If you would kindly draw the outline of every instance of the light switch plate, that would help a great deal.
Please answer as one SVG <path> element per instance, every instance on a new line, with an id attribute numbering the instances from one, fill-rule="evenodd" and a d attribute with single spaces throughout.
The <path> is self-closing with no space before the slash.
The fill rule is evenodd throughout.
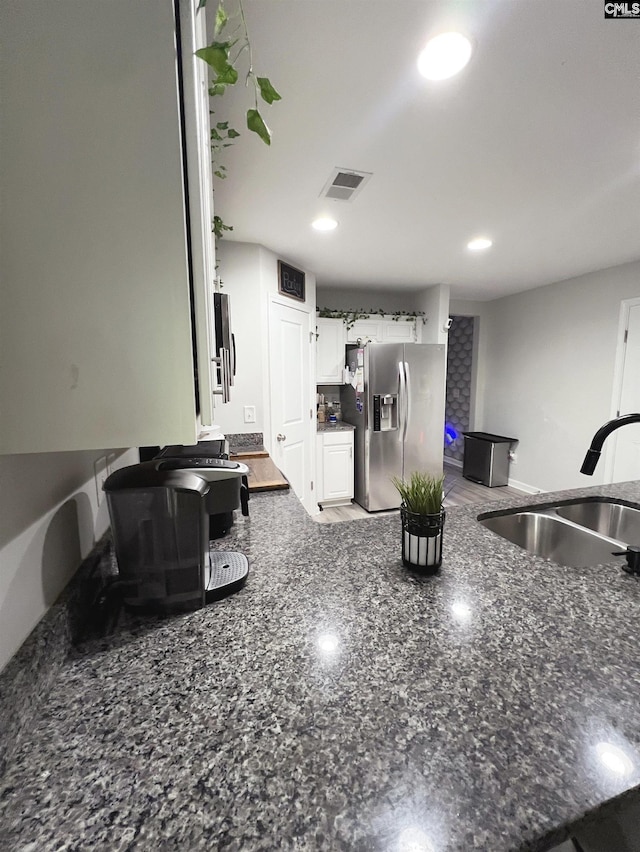
<path id="1" fill-rule="evenodd" d="M 244 422 L 249 424 L 256 422 L 256 411 L 255 406 L 249 405 L 244 405 Z"/>

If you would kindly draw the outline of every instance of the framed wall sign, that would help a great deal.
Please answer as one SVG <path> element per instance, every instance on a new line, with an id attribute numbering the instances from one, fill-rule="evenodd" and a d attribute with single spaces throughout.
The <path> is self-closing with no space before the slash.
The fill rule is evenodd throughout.
<path id="1" fill-rule="evenodd" d="M 278 289 L 279 293 L 300 301 L 305 301 L 305 273 L 290 266 L 279 260 L 278 263 Z"/>

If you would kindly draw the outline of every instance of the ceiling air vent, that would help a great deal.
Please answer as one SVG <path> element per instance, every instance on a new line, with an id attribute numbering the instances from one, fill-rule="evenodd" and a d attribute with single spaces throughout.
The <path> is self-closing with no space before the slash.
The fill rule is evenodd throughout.
<path id="1" fill-rule="evenodd" d="M 372 173 L 364 172 L 360 172 L 349 169 L 336 168 L 323 188 L 321 196 L 336 200 L 347 201 L 351 201 L 355 196 L 363 187 L 370 178 Z"/>

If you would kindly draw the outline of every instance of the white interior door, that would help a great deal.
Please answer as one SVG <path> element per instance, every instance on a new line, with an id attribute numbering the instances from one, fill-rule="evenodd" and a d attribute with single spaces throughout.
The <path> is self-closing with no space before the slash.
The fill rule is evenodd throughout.
<path id="1" fill-rule="evenodd" d="M 273 301 L 270 306 L 269 334 L 270 338 L 270 373 L 272 442 L 271 455 L 275 463 L 287 478 L 296 494 L 307 510 L 311 504 L 312 458 L 312 443 L 311 420 L 314 412 L 311 404 L 310 341 L 310 316 L 308 312 Z"/>
<path id="2" fill-rule="evenodd" d="M 621 386 L 618 408 L 621 415 L 640 412 L 640 300 L 632 300 L 626 306 L 626 321 Z M 640 478 L 640 424 L 631 424 L 620 429 L 611 436 L 615 441 L 613 452 L 613 468 L 612 481 L 617 482 Z"/>

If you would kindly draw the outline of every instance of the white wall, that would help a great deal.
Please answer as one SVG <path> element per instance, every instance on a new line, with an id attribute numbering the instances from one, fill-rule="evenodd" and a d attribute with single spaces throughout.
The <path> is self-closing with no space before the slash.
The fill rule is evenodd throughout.
<path id="1" fill-rule="evenodd" d="M 401 291 L 395 292 L 391 290 L 379 291 L 372 291 L 360 289 L 351 289 L 347 287 L 329 288 L 318 286 L 317 293 L 317 307 L 322 308 L 328 308 L 338 310 L 356 310 L 361 309 L 365 312 L 380 309 L 391 314 L 397 310 L 413 311 L 417 310 L 417 294 L 412 291 Z"/>
<path id="2" fill-rule="evenodd" d="M 237 360 L 237 372 L 230 403 L 223 405 L 216 403 L 215 421 L 224 433 L 264 432 L 267 448 L 270 444 L 269 342 L 268 333 L 269 299 L 275 297 L 294 306 L 302 304 L 278 295 L 278 258 L 287 261 L 261 245 L 224 240 L 219 240 L 217 249 L 218 271 L 223 283 L 223 291 L 229 294 L 232 328 L 236 340 Z M 314 315 L 316 303 L 316 284 L 314 275 L 305 269 L 305 307 Z M 256 424 L 244 423 L 244 405 L 256 406 Z M 315 366 L 312 378 L 315 399 Z"/>
<path id="3" fill-rule="evenodd" d="M 419 295 L 416 303 L 419 310 L 423 311 L 427 319 L 422 330 L 422 343 L 447 344 L 448 334 L 445 325 L 450 314 L 450 289 L 448 285 L 436 285 L 423 291 Z"/>
<path id="4" fill-rule="evenodd" d="M 511 466 L 511 479 L 541 490 L 554 490 L 604 482 L 606 459 L 601 460 L 593 477 L 587 478 L 578 471 L 595 430 L 611 417 L 614 373 L 621 300 L 640 296 L 640 261 L 611 268 L 481 304 L 452 302 L 452 313 L 480 315 L 475 429 L 519 437 L 517 464 Z M 629 474 L 640 476 L 640 470 Z"/>
<path id="5" fill-rule="evenodd" d="M 110 524 L 105 499 L 98 505 L 94 474 L 94 461 L 107 451 L 92 451 L 0 456 L 0 670 L 4 667 L 64 588 L 79 566 Z M 138 461 L 137 450 L 117 450 L 112 466 L 114 470 Z"/>

